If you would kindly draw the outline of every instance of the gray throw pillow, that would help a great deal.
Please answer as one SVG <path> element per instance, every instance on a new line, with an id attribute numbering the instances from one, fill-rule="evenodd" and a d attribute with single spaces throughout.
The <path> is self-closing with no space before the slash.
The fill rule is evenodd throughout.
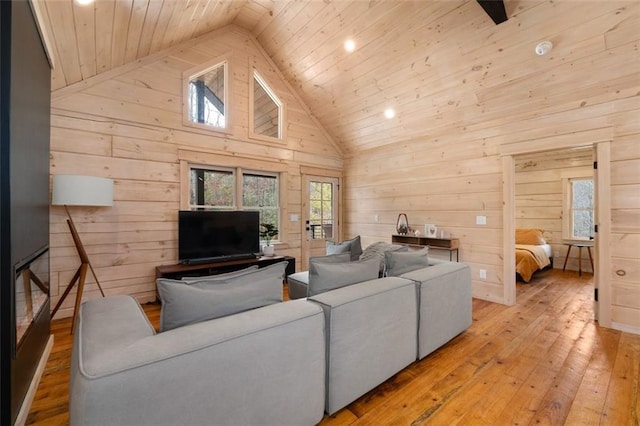
<path id="1" fill-rule="evenodd" d="M 349 252 L 351 256 L 352 261 L 358 260 L 362 253 L 361 240 L 359 235 L 352 239 L 343 241 L 338 243 L 337 242 L 329 241 L 326 242 L 326 254 L 329 255 L 342 253 Z"/>
<path id="2" fill-rule="evenodd" d="M 408 251 L 408 247 L 403 245 L 395 244 L 384 242 L 377 242 L 368 246 L 363 252 L 360 256 L 360 260 L 377 259 L 379 263 L 379 276 L 382 277 L 384 271 L 385 265 L 385 252 L 392 251 Z"/>
<path id="3" fill-rule="evenodd" d="M 208 280 L 218 280 L 230 278 L 240 276 L 252 271 L 258 270 L 258 265 L 253 265 L 246 268 L 239 270 L 229 272 L 220 274 L 205 276 L 196 276 L 182 277 L 180 281 L 191 283 L 199 281 Z"/>
<path id="4" fill-rule="evenodd" d="M 399 252 L 389 251 L 385 252 L 385 276 L 399 276 L 405 273 L 409 272 L 429 266 L 428 257 L 428 247 L 423 248 L 423 249 L 415 251 Z"/>
<path id="5" fill-rule="evenodd" d="M 328 255 L 326 256 L 318 256 L 309 258 L 309 263 L 341 263 L 350 262 L 351 256 L 349 252 L 344 252 L 344 253 Z"/>
<path id="6" fill-rule="evenodd" d="M 378 259 L 373 259 L 342 263 L 332 263 L 312 262 L 310 258 L 309 271 L 309 279 L 308 296 L 316 295 L 331 290 L 357 283 L 366 281 L 378 278 Z"/>
<path id="7" fill-rule="evenodd" d="M 345 253 L 350 253 L 351 245 L 347 242 L 337 243 L 330 241 L 326 241 L 326 254 L 329 255 L 333 255 Z"/>
<path id="8" fill-rule="evenodd" d="M 157 286 L 162 303 L 160 323 L 160 331 L 166 331 L 178 327 L 233 314 L 275 303 L 282 302 L 282 288 L 284 275 L 287 262 L 280 262 L 239 276 L 222 279 L 207 279 L 193 282 L 165 279 L 157 279 Z"/>

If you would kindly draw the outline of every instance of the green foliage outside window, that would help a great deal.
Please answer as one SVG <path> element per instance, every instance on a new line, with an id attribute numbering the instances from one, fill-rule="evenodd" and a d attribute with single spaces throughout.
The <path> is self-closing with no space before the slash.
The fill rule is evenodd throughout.
<path id="1" fill-rule="evenodd" d="M 332 238 L 333 212 L 332 213 L 333 201 L 333 184 L 326 182 L 312 182 L 310 184 L 310 194 L 309 198 L 310 208 L 309 215 L 312 238 Z"/>
<path id="2" fill-rule="evenodd" d="M 252 174 L 245 173 L 243 176 L 243 186 L 242 205 L 244 210 L 258 210 L 260 213 L 260 222 L 270 224 L 277 228 L 279 221 L 278 180 L 276 176 Z"/>
<path id="3" fill-rule="evenodd" d="M 200 208 L 237 209 L 255 211 L 260 211 L 260 223 L 270 224 L 277 230 L 279 223 L 279 180 L 278 175 L 262 174 L 254 172 L 244 172 L 240 169 L 225 170 L 197 168 L 190 168 L 190 206 Z M 236 176 L 242 176 L 242 194 L 236 194 Z"/>

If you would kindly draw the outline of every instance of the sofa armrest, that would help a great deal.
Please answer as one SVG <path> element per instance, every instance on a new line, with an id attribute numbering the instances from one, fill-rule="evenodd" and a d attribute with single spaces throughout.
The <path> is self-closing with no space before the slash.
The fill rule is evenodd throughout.
<path id="1" fill-rule="evenodd" d="M 404 274 L 400 277 L 416 281 L 419 291 L 419 307 L 418 356 L 421 359 L 447 342 L 470 326 L 472 322 L 472 288 L 470 267 L 464 263 L 450 262 L 443 262 L 434 265 Z"/>
<path id="2" fill-rule="evenodd" d="M 275 304 L 225 317 L 177 328 L 163 333 L 140 335 L 135 327 L 123 329 L 136 337 L 124 337 L 110 328 L 93 326 L 99 322 L 108 323 L 125 310 L 136 310 L 132 305 L 109 311 L 95 308 L 92 301 L 88 302 L 79 319 L 74 351 L 70 389 L 70 424 L 249 424 L 262 421 L 276 423 L 314 424 L 321 420 L 324 403 L 324 373 L 325 369 L 324 316 L 321 308 L 304 300 Z M 98 349 L 82 343 L 87 339 L 106 341 Z"/>

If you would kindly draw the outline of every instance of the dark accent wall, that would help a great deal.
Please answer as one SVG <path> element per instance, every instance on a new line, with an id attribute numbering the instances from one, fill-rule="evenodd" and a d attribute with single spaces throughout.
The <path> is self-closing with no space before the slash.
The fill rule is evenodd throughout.
<path id="1" fill-rule="evenodd" d="M 15 346 L 15 268 L 48 247 L 49 229 L 49 145 L 50 123 L 50 68 L 29 3 L 25 1 L 0 1 L 0 261 L 0 424 L 13 424 L 23 401 L 49 337 L 50 312 L 49 301 L 36 317 L 19 347 Z"/>

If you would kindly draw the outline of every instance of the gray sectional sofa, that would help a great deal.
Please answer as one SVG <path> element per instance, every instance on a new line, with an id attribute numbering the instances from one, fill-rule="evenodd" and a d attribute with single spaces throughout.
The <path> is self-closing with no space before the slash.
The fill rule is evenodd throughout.
<path id="1" fill-rule="evenodd" d="M 271 424 L 312 425 L 322 420 L 324 407 L 325 357 L 324 314 L 317 304 L 303 300 L 278 303 L 229 316 L 193 324 L 156 334 L 136 300 L 129 296 L 112 296 L 83 303 L 75 330 L 70 380 L 70 425 L 242 425 Z"/>
<path id="2" fill-rule="evenodd" d="M 70 383 L 70 419 L 72 425 L 87 424 L 283 424 L 309 425 L 319 422 L 325 412 L 333 414 L 413 362 L 424 357 L 466 329 L 471 323 L 471 279 L 469 267 L 464 264 L 429 260 L 430 266 L 413 270 L 396 277 L 376 278 L 334 289 L 297 300 L 281 302 L 235 314 L 179 327 L 156 334 L 136 301 L 127 295 L 88 301 L 82 305 L 75 334 Z"/>

